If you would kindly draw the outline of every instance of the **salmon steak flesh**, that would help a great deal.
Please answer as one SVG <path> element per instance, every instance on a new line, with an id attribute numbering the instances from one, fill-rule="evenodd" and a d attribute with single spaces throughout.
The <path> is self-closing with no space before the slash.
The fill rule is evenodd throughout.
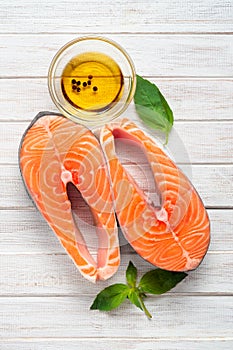
<path id="1" fill-rule="evenodd" d="M 66 118 L 59 114 L 48 112 L 41 112 L 32 122 L 24 134 L 20 145 L 19 154 L 20 169 L 25 186 L 34 203 L 56 235 L 60 242 L 83 276 L 92 282 L 109 279 L 117 270 L 120 263 L 120 254 L 117 221 L 126 239 L 137 253 L 147 261 L 157 267 L 172 271 L 188 271 L 197 268 L 207 252 L 210 240 L 210 224 L 206 210 L 196 190 L 185 175 L 159 146 L 136 125 L 129 120 L 125 119 L 105 125 L 100 130 L 98 139 L 89 129 Z M 117 155 L 114 139 L 131 141 L 141 148 L 152 171 L 155 184 L 160 196 L 160 206 L 154 206 L 146 194 L 123 166 Z M 97 256 L 93 257 L 88 248 L 85 239 L 85 233 L 81 232 L 74 218 L 71 202 L 68 195 L 68 187 L 70 183 L 77 189 L 88 206 L 93 217 L 96 234 L 98 238 L 98 247 Z"/>
<path id="2" fill-rule="evenodd" d="M 110 183 L 102 150 L 98 141 L 94 134 L 84 126 L 75 123 L 60 115 L 42 112 L 33 121 L 23 136 L 19 152 L 20 169 L 26 187 L 35 204 L 58 238 L 60 242 L 74 262 L 83 276 L 94 283 L 97 279 L 105 280 L 111 277 L 118 269 L 120 262 L 120 254 L 118 238 L 118 231 L 110 188 Z M 89 207 L 94 219 L 99 245 L 97 259 L 92 256 L 87 247 L 84 236 L 80 231 L 75 222 L 67 192 L 67 183 L 72 183 L 77 189 Z"/>
<path id="3" fill-rule="evenodd" d="M 198 194 L 188 179 L 184 174 L 153 140 L 128 119 L 124 119 L 118 122 L 109 124 L 102 128 L 100 136 L 100 142 L 107 161 L 113 196 L 115 211 L 119 224 L 126 239 L 140 256 L 152 264 L 162 269 L 174 271 L 187 271 L 195 269 L 201 262 L 207 252 L 210 240 L 210 227 L 208 215 Z M 160 207 L 155 207 L 121 163 L 116 155 L 114 139 L 129 140 L 139 146 L 143 151 L 152 171 L 155 184 L 161 199 Z"/>

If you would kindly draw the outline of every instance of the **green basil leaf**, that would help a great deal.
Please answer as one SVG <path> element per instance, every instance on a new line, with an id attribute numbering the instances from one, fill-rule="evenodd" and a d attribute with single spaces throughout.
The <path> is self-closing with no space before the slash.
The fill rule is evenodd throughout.
<path id="1" fill-rule="evenodd" d="M 142 310 L 143 310 L 141 306 L 141 302 L 140 304 L 138 293 L 135 290 L 131 289 L 128 294 L 128 298 L 131 302 L 133 304 L 137 307 L 141 309 Z"/>
<path id="2" fill-rule="evenodd" d="M 96 297 L 93 303 L 90 308 L 92 310 L 96 310 L 96 309 L 104 311 L 109 311 L 113 309 L 118 307 L 127 297 L 129 291 L 129 287 L 127 285 L 118 283 L 120 284 L 115 284 L 108 287 L 102 290 Z"/>
<path id="3" fill-rule="evenodd" d="M 168 271 L 160 269 L 156 269 L 148 272 L 142 277 L 139 283 L 139 287 L 142 292 L 154 294 L 162 294 L 168 291 L 173 288 L 181 281 L 187 276 L 187 274 L 183 272 L 176 272 Z"/>
<path id="4" fill-rule="evenodd" d="M 127 268 L 126 273 L 126 278 L 127 282 L 130 287 L 135 287 L 136 283 L 137 275 L 137 270 L 136 268 L 131 261 L 130 261 Z"/>
<path id="5" fill-rule="evenodd" d="M 166 135 L 166 140 L 170 132 L 174 121 L 173 117 L 173 113 L 164 97 L 156 85 L 145 79 L 137 75 L 137 84 L 134 99 L 136 110 L 139 116 L 145 124 L 154 129 L 163 131 Z"/>

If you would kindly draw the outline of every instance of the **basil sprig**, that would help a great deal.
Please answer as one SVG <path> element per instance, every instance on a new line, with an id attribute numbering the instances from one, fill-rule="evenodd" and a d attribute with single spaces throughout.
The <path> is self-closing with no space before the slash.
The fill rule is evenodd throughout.
<path id="1" fill-rule="evenodd" d="M 114 284 L 102 290 L 96 297 L 93 303 L 90 308 L 92 310 L 110 311 L 118 307 L 128 298 L 130 302 L 140 309 L 145 313 L 148 318 L 152 318 L 152 316 L 145 306 L 144 300 L 146 296 L 146 293 L 154 294 L 156 295 L 165 293 L 173 288 L 187 276 L 187 274 L 183 272 L 176 272 L 168 271 L 160 269 L 156 269 L 148 272 L 143 275 L 140 280 L 137 286 L 137 270 L 131 261 L 130 261 L 126 271 L 126 278 L 127 284 L 120 283 Z"/>
<path id="2" fill-rule="evenodd" d="M 167 102 L 162 94 L 156 85 L 138 75 L 137 76 L 137 80 L 136 91 L 134 96 L 134 100 L 137 113 L 144 123 L 150 127 L 150 128 L 164 132 L 166 136 L 166 144 L 168 141 L 168 137 L 172 127 L 174 119 L 173 118 L 173 113 Z"/>

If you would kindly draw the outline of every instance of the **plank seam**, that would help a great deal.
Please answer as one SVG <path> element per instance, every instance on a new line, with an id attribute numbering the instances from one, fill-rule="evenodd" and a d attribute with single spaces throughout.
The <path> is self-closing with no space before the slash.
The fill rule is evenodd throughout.
<path id="1" fill-rule="evenodd" d="M 186 297 L 212 297 L 217 298 L 222 297 L 220 298 L 229 297 L 233 297 L 233 293 L 221 292 L 195 292 L 178 293 L 172 292 L 174 293 L 167 293 L 160 295 L 153 296 L 151 295 L 147 296 L 147 300 L 151 300 L 161 298 L 165 298 L 169 296 L 169 298 Z M 60 294 L 42 294 L 44 293 L 38 294 L 32 294 L 28 293 L 28 294 L 24 293 L 26 294 L 6 294 L 0 295 L 0 301 L 1 299 L 14 298 L 25 298 L 29 299 L 38 298 L 71 298 L 83 296 L 83 293 Z M 86 296 L 91 297 L 95 297 L 97 293 L 85 293 L 85 298 Z"/>
<path id="2" fill-rule="evenodd" d="M 138 35 L 155 35 L 162 36 L 166 35 L 177 36 L 211 36 L 215 35 L 224 36 L 233 35 L 233 33 L 230 29 L 225 31 L 192 31 L 155 31 L 123 31 L 117 32 L 119 31 L 111 32 L 95 31 L 94 34 L 97 35 L 117 35 L 122 36 L 127 35 L 131 36 Z M 56 31 L 52 32 L 17 32 L 11 31 L 13 32 L 0 32 L 0 36 L 13 36 L 11 35 L 20 36 L 43 36 L 47 35 L 51 36 L 62 35 L 66 36 L 67 35 L 73 35 L 77 36 L 77 32 L 67 31 L 69 32 L 60 32 Z M 85 32 L 79 31 L 79 34 L 84 35 L 92 35 L 93 31 Z M 231 23 L 231 20 L 229 20 L 229 23 Z"/>
<path id="3" fill-rule="evenodd" d="M 202 80 L 206 81 L 211 80 L 220 80 L 231 81 L 233 80 L 233 76 L 188 76 L 173 76 L 165 75 L 167 76 L 160 75 L 162 76 L 154 75 L 143 75 L 141 76 L 148 79 L 152 78 L 150 79 L 170 80 L 187 80 L 187 78 L 193 80 Z M 21 79 L 46 79 L 49 77 L 45 76 L 0 76 L 0 80 L 4 80 Z"/>
<path id="4" fill-rule="evenodd" d="M 26 251 L 27 252 L 10 252 L 4 253 L 6 252 L 0 252 L 0 256 L 26 256 L 30 255 L 35 256 L 33 255 L 52 256 L 68 256 L 66 252 L 60 252 L 62 251 L 56 252 L 34 252 L 30 252 Z M 209 250 L 207 254 L 212 255 L 210 254 L 216 255 L 220 255 L 224 254 L 225 255 L 229 254 L 229 255 L 233 254 L 233 250 Z M 124 255 L 136 255 L 137 257 L 137 253 L 134 251 L 130 251 L 126 253 L 122 252 L 121 254 Z M 52 230 L 51 233 L 52 235 Z"/>
<path id="5" fill-rule="evenodd" d="M 144 78 L 163 79 L 181 79 L 185 80 L 190 79 L 204 79 L 209 80 L 207 79 L 225 80 L 232 80 L 233 78 L 233 76 L 229 75 L 225 76 L 226 75 L 220 75 L 212 76 L 214 75 L 204 76 L 194 76 L 184 75 L 180 76 L 174 75 L 170 75 L 162 76 L 164 75 L 158 76 L 151 76 L 143 75 Z M 0 79 L 42 79 L 46 79 L 49 77 L 45 76 L 32 76 L 28 75 L 30 76 L 0 76 Z"/>
<path id="6" fill-rule="evenodd" d="M 61 293 L 58 294 L 54 293 L 49 294 L 39 293 L 35 294 L 31 293 L 22 293 L 16 294 L 18 293 L 14 294 L 0 294 L 0 299 L 15 298 L 66 298 L 70 298 L 83 296 L 83 293 L 69 293 L 71 294 Z M 167 291 L 166 295 L 150 296 L 147 297 L 147 300 L 152 299 L 169 296 L 170 297 L 211 297 L 233 297 L 233 293 L 229 292 L 187 292 L 181 293 L 183 292 L 178 292 L 168 293 Z M 85 293 L 85 296 L 91 297 L 95 297 L 97 293 Z"/>
<path id="7" fill-rule="evenodd" d="M 196 122 L 200 123 L 209 122 L 219 122 L 217 123 L 226 122 L 233 122 L 233 116 L 232 118 L 226 119 L 218 119 L 214 118 L 204 119 L 177 119 L 176 118 L 175 123 L 179 122 L 186 123 L 192 123 Z M 21 118 L 20 120 L 16 119 L 19 118 L 16 116 L 14 117 L 11 118 L 13 119 L 0 119 L 0 123 L 19 123 L 17 122 L 23 123 L 28 122 L 28 123 L 32 121 L 33 117 L 31 119 L 29 118 Z M 57 111 L 55 106 L 50 107 L 55 109 L 52 110 L 59 113 L 61 112 Z"/>
<path id="8" fill-rule="evenodd" d="M 165 337 L 130 337 L 115 337 L 113 336 L 109 337 L 95 336 L 93 337 L 42 337 L 44 338 L 38 337 L 24 337 L 1 338 L 1 341 L 5 342 L 26 341 L 60 341 L 64 341 L 70 342 L 78 340 L 86 340 L 88 341 L 96 339 L 101 340 L 115 340 L 119 341 L 123 340 L 127 340 L 134 341 L 132 340 L 141 341 L 139 340 L 146 341 L 151 341 L 151 340 L 160 342 L 161 341 L 172 341 L 170 342 L 184 341 L 233 341 L 233 337 L 199 337 Z"/>

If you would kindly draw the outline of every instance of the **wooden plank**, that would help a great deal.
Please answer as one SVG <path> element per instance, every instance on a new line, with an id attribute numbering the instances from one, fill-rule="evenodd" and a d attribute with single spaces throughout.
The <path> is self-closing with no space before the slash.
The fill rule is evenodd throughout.
<path id="1" fill-rule="evenodd" d="M 0 217 L 1 226 L 0 235 L 0 254 L 39 254 L 43 253 L 48 254 L 61 254 L 65 252 L 60 245 L 57 239 L 45 221 L 36 209 L 37 208 L 32 208 L 29 210 L 19 210 L 0 210 Z M 233 224 L 232 220 L 233 212 L 232 210 L 217 210 L 209 209 L 208 212 L 211 224 L 211 238 L 210 251 L 233 251 L 233 237 L 232 233 L 233 229 Z M 128 253 L 129 251 L 127 247 L 123 246 L 123 253 Z M 86 235 L 90 231 L 85 231 Z"/>
<path id="2" fill-rule="evenodd" d="M 207 76 L 218 77 L 227 76 L 232 77 L 233 44 L 232 35 L 226 35 L 151 35 L 134 34 L 116 35 L 112 34 L 108 36 L 116 41 L 126 49 L 133 59 L 138 74 L 148 76 L 188 76 L 192 77 L 201 76 Z M 1 39 L 4 44 L 1 47 L 1 57 L 0 64 L 1 78 L 6 77 L 46 77 L 48 72 L 48 68 L 53 57 L 59 48 L 69 41 L 75 38 L 77 35 L 65 34 L 67 35 L 18 35 L 16 40 L 14 35 L 2 35 Z"/>
<path id="3" fill-rule="evenodd" d="M 205 202 L 211 207 L 232 207 L 232 165 L 216 165 L 212 163 L 232 163 L 232 123 L 192 123 L 193 120 L 232 120 L 232 79 L 219 77 L 232 77 L 233 42 L 232 37 L 233 4 L 228 1 L 193 0 L 163 1 L 158 5 L 148 0 L 111 1 L 101 0 L 97 3 L 90 0 L 70 1 L 69 5 L 53 0 L 39 2 L 24 0 L 2 4 L 0 16 L 1 56 L 0 63 L 1 75 L 12 78 L 0 80 L 2 110 L 0 131 L 1 149 L 0 163 L 17 164 L 17 146 L 22 130 L 19 123 L 3 125 L 7 121 L 29 121 L 39 110 L 55 108 L 50 100 L 46 85 L 47 70 L 52 57 L 59 47 L 79 33 L 105 33 L 123 45 L 132 56 L 139 74 L 163 77 L 174 77 L 173 79 L 154 79 L 168 99 L 175 113 L 175 120 L 187 120 L 187 123 L 178 123 L 175 127 L 186 147 L 191 161 L 203 164 L 186 168 L 189 176 L 193 171 L 193 180 Z M 157 299 L 150 297 L 146 302 L 154 317 L 149 323 L 140 311 L 126 303 L 123 307 L 109 314 L 88 311 L 95 294 L 106 285 L 122 280 L 127 263 L 131 258 L 142 273 L 150 267 L 127 246 L 122 246 L 122 264 L 118 274 L 110 281 L 93 286 L 82 278 L 70 260 L 64 253 L 51 231 L 26 196 L 19 175 L 17 166 L 0 167 L 1 192 L 0 267 L 0 348 L 4 350 L 15 348 L 22 350 L 57 349 L 92 349 L 96 347 L 101 350 L 106 348 L 148 350 L 157 347 L 161 349 L 233 349 L 232 328 L 233 305 L 232 300 L 232 210 L 208 210 L 212 225 L 212 241 L 209 252 L 200 268 L 170 293 Z M 169 145 L 178 160 L 180 148 L 175 145 L 178 136 L 173 132 Z M 147 187 L 147 181 L 140 172 L 139 179 L 143 187 Z M 229 35 L 202 35 L 217 33 L 229 33 Z M 189 33 L 203 33 L 200 35 L 185 35 Z M 190 77 L 186 80 L 175 77 Z M 35 36 L 30 33 L 44 33 Z M 209 80 L 203 77 L 216 77 Z"/>
<path id="4" fill-rule="evenodd" d="M 27 337 L 30 333 L 30 337 L 86 337 L 90 338 L 101 337 L 121 337 L 133 338 L 137 337 L 146 338 L 153 336 L 153 338 L 172 337 L 180 338 L 187 337 L 195 338 L 224 337 L 232 337 L 232 326 L 233 308 L 232 297 L 226 296 L 219 297 L 209 296 L 204 297 L 176 296 L 167 295 L 160 297 L 148 297 L 146 303 L 154 317 L 150 323 L 141 312 L 127 302 L 118 310 L 107 313 L 96 311 L 88 311 L 93 299 L 89 296 L 75 297 L 32 297 L 0 298 L 0 318 L 2 321 L 0 325 L 1 337 Z M 211 327 L 205 326 L 211 322 Z"/>
<path id="5" fill-rule="evenodd" d="M 186 0 L 175 1 L 165 0 L 158 4 L 149 0 L 140 0 L 136 1 L 130 0 L 126 2 L 117 0 L 113 3 L 107 0 L 100 0 L 98 3 L 98 12 L 96 12 L 96 7 L 94 2 L 90 0 L 69 1 L 69 6 L 64 2 L 58 2 L 54 0 L 43 0 L 39 3 L 35 1 L 21 0 L 20 3 L 16 1 L 12 1 L 7 4 L 3 2 L 1 6 L 1 20 L 0 33 L 18 33 L 25 32 L 29 33 L 66 32 L 78 33 L 127 32 L 207 32 L 223 32 L 232 31 L 233 7 L 231 1 L 204 0 L 205 1 L 197 0 L 194 5 L 192 0 Z"/>
<path id="6" fill-rule="evenodd" d="M 233 119 L 232 111 L 233 109 L 233 80 L 229 79 L 187 79 L 168 79 L 150 78 L 160 89 L 168 101 L 173 110 L 175 120 L 212 120 Z M 34 79 L 27 78 L 23 79 L 0 79 L 0 87 L 2 104 L 0 121 L 29 121 L 39 110 L 46 110 L 55 111 L 57 110 L 50 97 L 48 91 L 47 82 L 47 78 L 42 78 Z M 125 112 L 125 115 L 131 115 L 130 109 Z M 14 91 L 13 95 L 9 91 Z M 28 102 L 25 104 L 25 98 Z"/>
<path id="7" fill-rule="evenodd" d="M 39 350 L 43 349 L 50 350 L 62 350 L 66 349 L 73 350 L 92 350 L 96 348 L 96 344 L 98 344 L 98 350 L 106 350 L 106 348 L 117 350 L 127 349 L 128 350 L 153 350 L 158 347 L 161 350 L 175 350 L 179 349 L 200 350 L 200 349 L 211 350 L 215 349 L 220 350 L 232 350 L 233 344 L 233 340 L 229 339 L 196 339 L 196 338 L 187 340 L 183 339 L 163 339 L 150 337 L 149 339 L 142 339 L 138 338 L 134 339 L 114 339 L 106 338 L 104 339 L 100 338 L 92 339 L 88 338 L 84 339 L 71 339 L 69 338 L 49 339 L 44 338 L 36 339 L 29 338 L 28 340 L 19 338 L 17 340 L 13 339 L 4 339 L 0 341 L 1 350 L 10 350 L 14 349 L 21 350 Z"/>
<path id="8" fill-rule="evenodd" d="M 137 266 L 139 277 L 148 271 L 153 269 L 153 266 L 146 262 L 129 247 L 123 247 L 126 252 L 121 254 L 121 265 L 117 273 L 108 281 L 102 281 L 92 285 L 90 282 L 83 278 L 73 263 L 67 255 L 61 254 L 32 254 L 29 248 L 29 254 L 6 254 L 0 255 L 0 296 L 71 296 L 89 295 L 94 296 L 101 290 L 111 284 L 116 283 L 124 283 L 125 279 L 125 272 L 130 259 Z M 232 268 L 233 260 L 233 252 L 217 254 L 213 252 L 207 255 L 202 263 L 196 271 L 190 272 L 188 277 L 169 293 L 172 294 L 181 293 L 185 295 L 202 293 L 221 294 L 225 295 L 228 294 L 232 295 L 233 285 L 233 272 Z"/>
<path id="9" fill-rule="evenodd" d="M 219 122 L 190 122 L 176 121 L 169 138 L 168 150 L 175 160 L 177 162 L 204 163 L 202 164 L 215 163 L 232 163 L 233 145 L 233 121 L 226 122 L 224 121 L 219 124 Z M 23 134 L 30 123 L 24 122 L 7 122 L 1 124 L 0 133 L 1 146 L 0 163 L 17 164 L 18 162 L 18 148 Z M 131 119 L 136 121 L 139 127 L 143 127 L 143 125 L 136 116 L 132 115 Z M 150 135 L 156 135 L 156 133 L 144 127 Z"/>
<path id="10" fill-rule="evenodd" d="M 211 122 L 189 122 L 191 123 L 176 122 L 170 136 L 168 145 L 172 151 L 177 161 L 180 153 L 181 161 L 186 148 L 191 163 L 201 163 L 205 164 L 212 163 L 223 163 L 232 162 L 233 142 L 230 141 L 233 139 L 233 123 L 229 122 Z"/>
<path id="11" fill-rule="evenodd" d="M 232 187 L 232 181 L 233 165 L 202 165 L 193 165 L 187 169 L 185 169 L 187 174 L 199 193 L 207 207 L 212 207 L 216 208 L 221 207 L 232 207 L 233 198 Z M 7 166 L 1 165 L 0 168 L 0 192 L 2 195 L 0 198 L 0 208 L 12 208 L 16 207 L 25 208 L 33 208 L 32 202 L 27 194 L 23 184 L 18 166 L 14 165 Z M 145 171 L 139 171 L 141 167 L 131 164 L 125 164 L 125 167 L 136 180 L 140 187 L 153 197 L 154 195 L 154 183 L 149 168 L 144 168 Z M 14 196 L 16 192 L 18 195 Z"/>

